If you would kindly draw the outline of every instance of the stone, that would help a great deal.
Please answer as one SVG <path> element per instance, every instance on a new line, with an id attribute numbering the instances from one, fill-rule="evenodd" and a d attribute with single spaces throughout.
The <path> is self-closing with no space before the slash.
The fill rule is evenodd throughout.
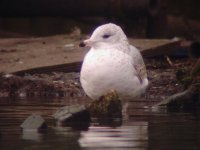
<path id="1" fill-rule="evenodd" d="M 34 114 L 32 115 L 31 115 L 25 119 L 25 121 L 19 126 L 24 130 L 37 130 L 46 129 L 47 127 L 47 126 L 44 119 L 39 115 L 35 114 Z"/>
<path id="2" fill-rule="evenodd" d="M 58 109 L 53 115 L 54 118 L 56 119 L 58 127 L 59 126 L 69 126 L 78 129 L 87 129 L 89 127 L 90 121 L 90 114 L 84 105 L 73 105 L 71 106 L 65 106 Z"/>

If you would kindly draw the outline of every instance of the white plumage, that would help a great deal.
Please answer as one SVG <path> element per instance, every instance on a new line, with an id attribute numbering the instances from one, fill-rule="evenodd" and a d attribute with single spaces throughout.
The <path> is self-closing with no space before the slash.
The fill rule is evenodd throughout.
<path id="1" fill-rule="evenodd" d="M 109 91 L 114 90 L 118 93 L 120 99 L 124 100 L 129 99 L 133 99 L 138 96 L 144 93 L 148 85 L 148 81 L 147 77 L 146 68 L 142 57 L 138 49 L 131 45 L 130 45 L 126 36 L 120 27 L 114 24 L 110 23 L 98 27 L 93 33 L 91 37 L 83 42 L 81 46 L 90 46 L 91 48 L 85 57 L 82 65 L 80 77 L 81 84 L 86 94 L 92 99 L 96 100 L 103 95 L 107 94 Z"/>

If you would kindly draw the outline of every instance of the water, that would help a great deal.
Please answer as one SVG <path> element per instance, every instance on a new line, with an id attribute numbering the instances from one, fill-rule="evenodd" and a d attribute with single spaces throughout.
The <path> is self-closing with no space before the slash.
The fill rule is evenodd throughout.
<path id="1" fill-rule="evenodd" d="M 165 149 L 172 150 L 200 150 L 200 128 L 199 113 L 169 113 L 165 111 L 159 111 L 153 112 L 140 106 L 132 108 L 129 112 L 131 116 L 129 120 L 122 123 L 112 124 L 95 123 L 91 124 L 87 130 L 76 130 L 69 127 L 56 127 L 55 123 L 51 115 L 54 113 L 57 108 L 65 105 L 69 105 L 69 100 L 63 99 L 48 99 L 36 98 L 32 99 L 0 99 L 0 149 L 3 150 L 47 150 L 100 150 L 102 149 L 109 150 L 161 150 Z M 48 129 L 45 133 L 40 133 L 32 131 L 23 132 L 20 128 L 20 124 L 24 121 L 24 119 L 33 113 L 42 115 L 45 119 L 48 125 Z"/>

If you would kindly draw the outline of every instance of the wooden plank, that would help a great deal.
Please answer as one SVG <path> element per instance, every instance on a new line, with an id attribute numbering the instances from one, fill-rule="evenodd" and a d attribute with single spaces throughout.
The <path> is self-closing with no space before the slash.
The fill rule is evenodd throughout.
<path id="1" fill-rule="evenodd" d="M 47 66 L 35 68 L 33 68 L 25 70 L 21 70 L 13 73 L 13 74 L 21 76 L 24 76 L 26 74 L 34 74 L 39 73 L 37 74 L 43 73 L 58 72 L 64 72 L 68 73 L 71 72 L 79 72 L 81 67 L 82 62 L 76 62 L 72 63 L 62 64 L 59 65 Z"/>
<path id="2" fill-rule="evenodd" d="M 162 55 L 167 55 L 171 54 L 179 47 L 180 47 L 181 42 L 180 40 L 176 41 L 165 39 L 133 39 L 135 40 L 130 40 L 130 43 L 135 46 L 139 49 L 140 49 L 143 56 L 144 57 L 152 57 Z"/>
<path id="3" fill-rule="evenodd" d="M 0 39 L 0 72 L 11 73 L 22 75 L 26 73 L 46 73 L 54 71 L 60 71 L 64 72 L 75 71 L 79 71 L 80 69 L 81 63 L 84 57 L 88 50 L 88 48 L 79 48 L 78 45 L 80 41 L 80 37 L 78 38 L 71 37 L 68 35 L 57 35 L 59 36 L 46 37 L 42 38 L 18 39 Z M 140 49 L 143 56 L 145 57 L 149 57 L 161 55 L 167 55 L 173 52 L 180 45 L 180 41 L 175 41 L 164 39 L 161 40 L 157 39 L 152 40 L 146 39 L 129 39 L 131 44 L 135 46 Z"/>

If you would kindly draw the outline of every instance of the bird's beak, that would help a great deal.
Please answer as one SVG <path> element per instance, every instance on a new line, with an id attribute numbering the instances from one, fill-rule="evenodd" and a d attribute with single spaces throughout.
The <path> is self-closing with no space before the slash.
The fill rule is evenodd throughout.
<path id="1" fill-rule="evenodd" d="M 85 46 L 91 47 L 93 42 L 91 41 L 93 40 L 88 39 L 87 40 L 81 41 L 79 45 L 79 47 L 87 47 Z"/>

